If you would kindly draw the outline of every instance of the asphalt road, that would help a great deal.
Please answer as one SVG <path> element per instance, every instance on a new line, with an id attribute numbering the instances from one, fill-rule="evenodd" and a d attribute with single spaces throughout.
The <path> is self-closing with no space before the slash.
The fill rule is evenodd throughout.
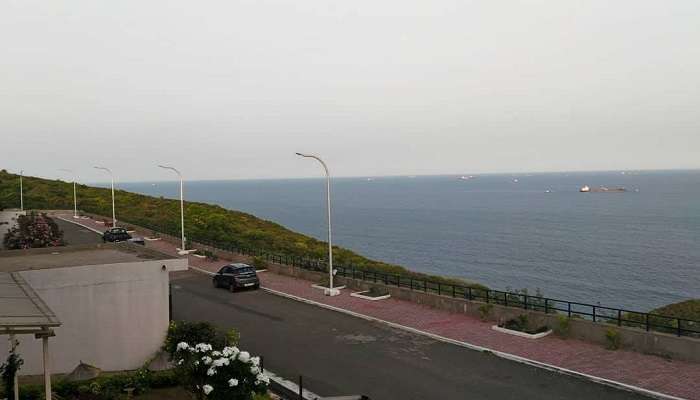
<path id="1" fill-rule="evenodd" d="M 55 217 L 53 219 L 59 227 L 64 233 L 64 239 L 67 245 L 97 244 L 103 242 L 100 236 L 94 232 L 81 226 L 68 222 L 67 222 Z"/>
<path id="2" fill-rule="evenodd" d="M 502 359 L 495 356 L 440 342 L 429 338 L 270 294 L 261 290 L 233 293 L 212 287 L 210 278 L 195 272 L 172 273 L 174 319 L 180 320 L 209 321 L 222 328 L 236 327 L 241 333 L 241 348 L 264 357 L 265 368 L 292 380 L 303 374 L 304 387 L 320 395 L 328 396 L 335 395 L 364 394 L 375 400 L 402 399 L 430 400 L 463 399 L 515 399 L 519 400 L 576 399 L 645 399 L 639 395 Z"/>

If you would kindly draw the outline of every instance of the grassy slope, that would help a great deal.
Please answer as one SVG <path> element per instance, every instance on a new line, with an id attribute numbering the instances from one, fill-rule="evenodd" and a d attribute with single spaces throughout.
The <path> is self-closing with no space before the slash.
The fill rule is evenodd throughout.
<path id="1" fill-rule="evenodd" d="M 294 232 L 278 224 L 260 219 L 252 215 L 204 203 L 186 202 L 184 207 L 188 237 L 231 244 L 237 247 L 254 248 L 274 253 L 319 259 L 325 257 L 327 250 L 325 242 Z M 115 194 L 116 211 L 118 220 L 138 225 L 159 226 L 170 232 L 179 232 L 179 201 L 142 195 L 119 190 Z M 73 209 L 72 184 L 56 180 L 50 180 L 32 177 L 24 177 L 24 203 L 26 209 Z M 446 283 L 456 283 L 484 288 L 483 286 L 449 278 L 431 276 L 409 271 L 399 266 L 371 260 L 346 249 L 334 247 L 334 260 L 340 265 L 347 266 L 352 264 L 361 269 L 408 275 L 418 278 L 428 278 Z M 108 189 L 78 185 L 78 208 L 85 211 L 106 216 L 111 215 L 111 197 Z M 0 208 L 16 208 L 19 204 L 18 182 L 19 176 L 0 169 Z"/>
<path id="2" fill-rule="evenodd" d="M 653 310 L 652 313 L 667 316 L 698 321 L 700 321 L 700 298 L 695 300 L 689 300 L 669 305 Z"/>

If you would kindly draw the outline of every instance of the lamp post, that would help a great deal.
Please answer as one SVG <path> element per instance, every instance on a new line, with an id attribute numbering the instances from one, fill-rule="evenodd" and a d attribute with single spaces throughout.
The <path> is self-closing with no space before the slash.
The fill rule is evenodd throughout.
<path id="1" fill-rule="evenodd" d="M 187 254 L 186 245 L 185 231 L 184 226 L 184 192 L 183 187 L 184 187 L 182 174 L 176 168 L 169 166 L 159 165 L 157 166 L 161 168 L 166 169 L 173 171 L 178 175 L 180 182 L 180 198 L 181 220 L 181 237 L 182 243 L 180 251 L 180 254 Z"/>
<path id="2" fill-rule="evenodd" d="M 317 160 L 323 167 L 326 175 L 327 207 L 328 237 L 328 249 L 329 271 L 329 287 L 325 294 L 331 296 L 340 295 L 339 290 L 333 288 L 333 279 L 334 273 L 333 266 L 332 243 L 331 213 L 331 195 L 330 184 L 331 180 L 329 170 L 327 166 L 323 160 L 317 156 L 308 154 L 300 153 L 297 152 L 296 155 L 306 158 L 311 158 Z"/>
<path id="3" fill-rule="evenodd" d="M 111 184 L 112 206 L 112 215 L 113 219 L 112 223 L 112 227 L 116 227 L 115 206 L 114 185 L 114 179 L 113 174 L 111 170 L 105 167 L 95 166 L 94 168 L 96 169 L 103 170 L 109 173 L 111 180 Z"/>
<path id="4" fill-rule="evenodd" d="M 23 204 L 23 170 L 21 170 L 20 173 L 19 177 L 20 191 L 20 211 L 24 211 Z"/>
<path id="5" fill-rule="evenodd" d="M 77 209 L 77 198 L 76 183 L 76 179 L 73 171 L 68 169 L 60 169 L 60 171 L 69 172 L 67 173 L 73 174 L 73 179 L 74 209 L 74 218 L 78 218 Z"/>

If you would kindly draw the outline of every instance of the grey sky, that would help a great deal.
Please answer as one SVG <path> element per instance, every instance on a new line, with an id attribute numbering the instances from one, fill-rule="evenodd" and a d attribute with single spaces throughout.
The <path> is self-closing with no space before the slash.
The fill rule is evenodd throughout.
<path id="1" fill-rule="evenodd" d="M 194 179 L 320 176 L 319 166 L 294 156 L 295 150 L 322 154 L 336 175 L 355 176 L 610 169 L 700 168 L 700 0 L 558 0 L 541 1 L 396 0 L 245 0 L 203 1 L 159 0 L 137 1 L 75 0 L 54 1 L 14 0 L 0 5 L 0 132 L 2 136 L 0 168 L 23 169 L 29 174 L 56 177 L 58 168 L 74 168 L 85 181 L 103 179 L 95 164 L 113 167 L 119 180 L 171 179 L 169 172 L 155 168 L 155 163 L 172 163 Z"/>

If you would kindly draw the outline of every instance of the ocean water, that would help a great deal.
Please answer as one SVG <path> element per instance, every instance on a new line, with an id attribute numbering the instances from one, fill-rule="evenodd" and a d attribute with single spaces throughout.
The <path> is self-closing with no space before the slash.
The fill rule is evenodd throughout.
<path id="1" fill-rule="evenodd" d="M 462 181 L 456 176 L 349 178 L 334 179 L 332 187 L 334 242 L 371 258 L 402 265 L 417 271 L 464 278 L 486 284 L 495 289 L 539 289 L 548 297 L 637 310 L 646 310 L 673 302 L 700 297 L 700 171 L 655 172 L 563 173 L 520 175 L 484 175 Z M 247 212 L 317 238 L 325 239 L 325 188 L 323 179 L 200 181 L 185 182 L 185 199 L 212 203 Z M 120 183 L 120 188 L 141 193 L 176 198 L 179 193 L 175 182 Z M 628 188 L 626 193 L 578 193 L 582 185 Z"/>

